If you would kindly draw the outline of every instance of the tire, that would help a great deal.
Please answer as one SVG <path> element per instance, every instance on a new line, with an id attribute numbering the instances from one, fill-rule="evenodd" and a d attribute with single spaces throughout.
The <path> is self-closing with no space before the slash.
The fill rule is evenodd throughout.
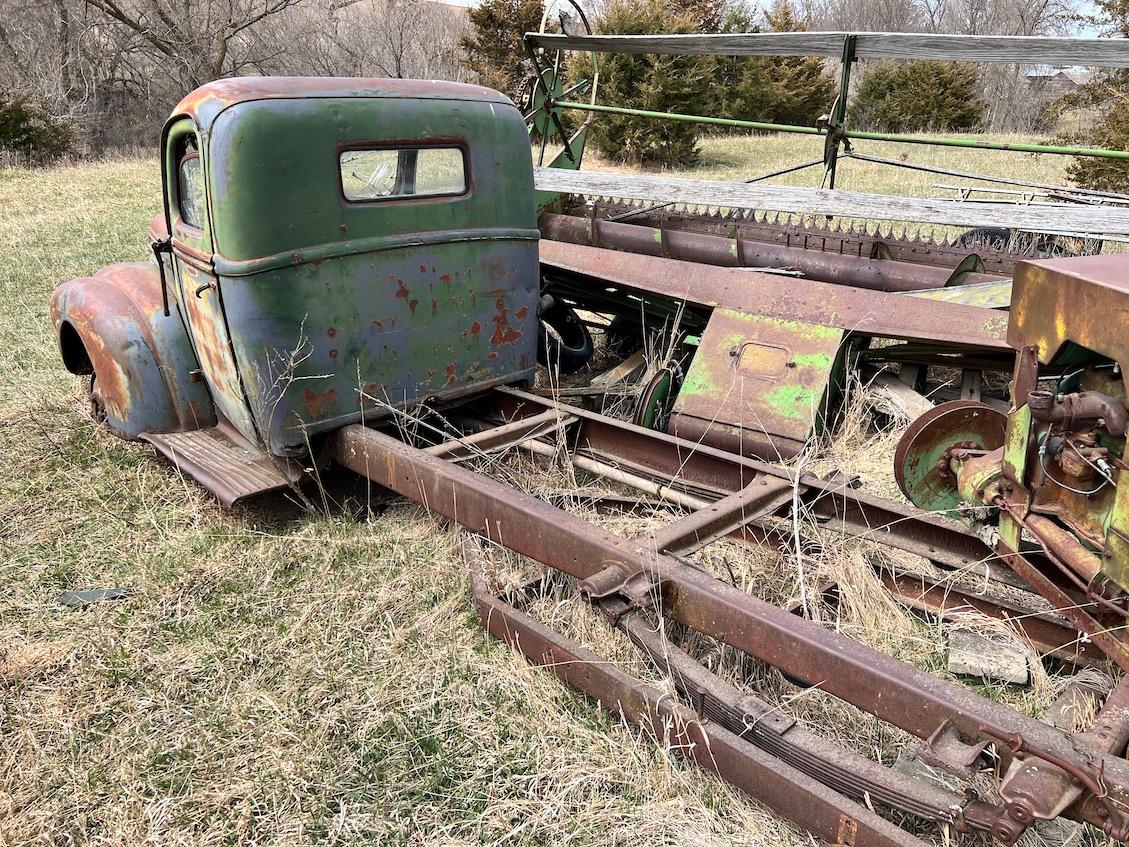
<path id="1" fill-rule="evenodd" d="M 594 344 L 589 330 L 570 306 L 557 302 L 540 314 L 538 344 L 538 362 L 551 371 L 556 371 L 562 374 L 573 374 L 585 366 L 593 358 Z"/>
<path id="2" fill-rule="evenodd" d="M 1015 234 L 1010 229 L 1003 227 L 982 227 L 969 230 L 959 236 L 957 242 L 958 246 L 965 247 L 985 246 L 990 248 L 999 250 L 1006 249 Z"/>

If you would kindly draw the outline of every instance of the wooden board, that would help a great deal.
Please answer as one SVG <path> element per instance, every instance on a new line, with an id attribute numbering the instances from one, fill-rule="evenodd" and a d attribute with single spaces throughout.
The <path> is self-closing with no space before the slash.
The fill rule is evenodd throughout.
<path id="1" fill-rule="evenodd" d="M 1110 233 L 1129 233 L 1129 208 L 1081 206 L 1021 206 L 1004 203 L 965 203 L 958 201 L 773 185 L 686 179 L 595 171 L 573 171 L 551 168 L 535 168 L 535 183 L 538 190 L 612 198 L 634 199 L 652 202 L 672 202 L 680 204 L 895 221 L 907 221 L 969 227 L 1005 227 L 1031 231 L 1069 231 L 1094 235 Z"/>
<path id="2" fill-rule="evenodd" d="M 1048 65 L 1083 65 L 1099 67 L 1129 67 L 1129 39 L 893 33 L 854 33 L 856 40 L 855 57 L 862 59 L 922 59 Z M 761 55 L 841 57 L 847 32 L 795 32 L 787 33 L 689 34 L 685 35 L 610 35 L 574 36 L 528 33 L 525 38 L 548 49 L 614 53 L 701 55 Z"/>

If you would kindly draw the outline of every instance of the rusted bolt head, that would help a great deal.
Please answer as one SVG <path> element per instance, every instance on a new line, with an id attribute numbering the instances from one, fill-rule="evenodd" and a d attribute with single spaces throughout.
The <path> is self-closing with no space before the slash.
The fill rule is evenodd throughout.
<path id="1" fill-rule="evenodd" d="M 1008 808 L 1008 813 L 1012 819 L 1021 824 L 1026 825 L 1032 822 L 1034 817 L 1033 812 L 1025 803 L 1011 803 Z"/>
<path id="2" fill-rule="evenodd" d="M 1017 836 L 1017 831 L 1010 822 L 998 821 L 992 826 L 992 834 L 995 839 L 1006 844 L 1013 843 Z"/>

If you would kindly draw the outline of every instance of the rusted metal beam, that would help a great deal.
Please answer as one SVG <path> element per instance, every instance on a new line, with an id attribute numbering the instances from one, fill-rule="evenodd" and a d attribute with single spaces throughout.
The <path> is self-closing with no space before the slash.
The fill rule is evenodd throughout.
<path id="1" fill-rule="evenodd" d="M 711 500 L 737 492 L 763 475 L 792 482 L 791 472 L 784 468 L 636 426 L 570 405 L 567 410 L 579 420 L 570 441 L 580 455 L 605 458 L 617 468 L 651 476 Z M 828 481 L 806 473 L 800 481 L 804 488 L 799 501 L 813 518 L 828 528 L 852 536 L 872 540 L 958 568 L 995 557 L 993 552 L 963 525 L 928 512 L 869 495 L 840 481 Z M 497 390 L 488 400 L 507 420 L 540 413 L 552 405 L 552 401 L 510 388 Z"/>
<path id="2" fill-rule="evenodd" d="M 1041 650 L 1062 660 L 1078 664 L 1104 664 L 1107 658 L 1082 632 L 1048 608 L 1040 610 L 1025 606 L 1004 595 L 1003 590 L 993 591 L 985 586 L 974 587 L 952 575 L 948 578 L 936 578 L 924 573 L 907 571 L 888 562 L 874 568 L 884 586 L 904 604 L 918 611 L 933 613 L 943 618 L 973 611 L 1004 622 L 1019 636 Z M 1032 594 L 1041 602 L 1042 598 Z"/>
<path id="3" fill-rule="evenodd" d="M 707 307 L 721 306 L 776 318 L 832 326 L 870 336 L 933 342 L 1006 354 L 1011 359 L 1015 353 L 1006 343 L 1007 314 L 972 306 L 928 300 L 838 285 L 832 287 L 810 280 L 787 278 L 742 269 L 718 267 L 547 240 L 540 241 L 541 270 L 553 279 L 566 279 L 574 283 L 582 297 L 584 285 L 604 296 L 609 285 Z"/>
<path id="4" fill-rule="evenodd" d="M 631 676 L 579 644 L 565 638 L 491 594 L 475 557 L 476 541 L 467 545 L 473 598 L 483 626 L 496 637 L 521 651 L 531 662 L 548 667 L 565 682 L 591 695 L 606 708 L 647 729 L 658 741 L 712 771 L 828 843 L 856 847 L 923 847 L 924 842 L 714 722 L 703 721 L 699 715 L 673 701 L 666 693 Z"/>
<path id="5" fill-rule="evenodd" d="M 850 703 L 923 739 L 947 726 L 964 738 L 1019 737 L 1042 758 L 1053 757 L 1088 772 L 1100 772 L 1110 796 L 1116 802 L 1129 801 L 1129 761 L 1090 749 L 1079 751 L 1070 735 L 978 696 L 972 691 L 910 667 L 875 650 L 751 596 L 669 556 L 663 556 L 475 472 L 435 458 L 377 431 L 350 425 L 334 436 L 331 455 L 341 464 L 510 549 L 584 581 L 597 576 L 611 595 L 609 570 L 624 575 L 623 586 L 638 576 L 658 589 L 660 607 L 668 617 L 723 642 Z M 627 596 L 639 597 L 639 579 Z"/>
<path id="6" fill-rule="evenodd" d="M 686 554 L 702 548 L 719 539 L 732 534 L 750 522 L 775 513 L 782 506 L 792 501 L 794 484 L 786 480 L 762 475 L 756 481 L 740 491 L 719 500 L 656 530 L 650 541 L 658 551 Z"/>
<path id="7" fill-rule="evenodd" d="M 531 438 L 541 437 L 550 432 L 560 431 L 576 419 L 558 406 L 537 415 L 522 419 L 425 448 L 425 452 L 437 457 L 454 461 L 464 459 L 487 452 L 517 445 Z"/>
<path id="8" fill-rule="evenodd" d="M 539 224 L 543 237 L 556 241 L 727 267 L 785 268 L 794 270 L 813 280 L 886 292 L 905 292 L 944 287 L 957 275 L 952 269 L 900 261 L 876 259 L 690 231 L 621 223 L 570 215 L 548 213 L 541 216 Z M 967 284 L 994 281 L 1000 277 L 981 273 L 960 274 L 961 282 Z"/>

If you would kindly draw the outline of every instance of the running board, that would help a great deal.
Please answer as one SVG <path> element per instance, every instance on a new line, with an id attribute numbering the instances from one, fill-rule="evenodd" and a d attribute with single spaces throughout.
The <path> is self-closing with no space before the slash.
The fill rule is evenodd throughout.
<path id="1" fill-rule="evenodd" d="M 149 442 L 162 454 L 173 462 L 180 471 L 192 478 L 215 496 L 227 507 L 245 498 L 291 486 L 302 477 L 301 465 L 281 459 L 237 443 L 218 428 L 177 433 L 144 433 L 139 438 Z"/>

